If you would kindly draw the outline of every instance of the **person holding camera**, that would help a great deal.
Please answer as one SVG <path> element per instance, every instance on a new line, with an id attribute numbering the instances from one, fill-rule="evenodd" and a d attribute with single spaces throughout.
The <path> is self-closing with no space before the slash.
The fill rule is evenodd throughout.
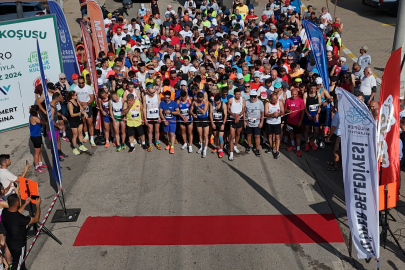
<path id="1" fill-rule="evenodd" d="M 16 181 L 19 177 L 25 178 L 29 168 L 29 164 L 27 161 L 24 167 L 24 172 L 18 177 L 16 176 L 8 170 L 8 168 L 11 164 L 10 154 L 1 154 L 0 157 L 0 181 L 4 188 L 5 187 L 9 187 L 11 183 L 12 182 Z M 9 188 L 9 190 L 5 193 L 5 197 L 13 193 L 15 193 L 15 188 L 17 187 L 17 183 L 15 183 L 14 187 Z"/>

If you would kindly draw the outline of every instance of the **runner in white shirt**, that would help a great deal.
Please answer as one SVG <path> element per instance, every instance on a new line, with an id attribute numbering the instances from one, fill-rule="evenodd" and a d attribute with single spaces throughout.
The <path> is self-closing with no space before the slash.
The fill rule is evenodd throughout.
<path id="1" fill-rule="evenodd" d="M 93 111 L 92 104 L 95 99 L 94 90 L 90 85 L 85 84 L 84 77 L 80 76 L 78 80 L 78 84 L 73 90 L 78 94 L 78 100 L 87 113 L 87 119 L 83 117 L 83 129 L 85 133 L 85 137 L 83 138 L 83 142 L 87 142 L 89 139 L 88 133 L 90 133 L 90 143 L 93 148 L 97 145 L 94 142 L 94 136 L 93 115 Z"/>

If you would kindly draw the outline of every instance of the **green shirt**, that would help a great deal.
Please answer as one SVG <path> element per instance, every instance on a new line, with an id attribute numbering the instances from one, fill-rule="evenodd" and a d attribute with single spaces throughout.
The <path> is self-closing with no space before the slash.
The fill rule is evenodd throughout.
<path id="1" fill-rule="evenodd" d="M 250 81 L 251 80 L 251 76 L 249 73 L 243 77 L 244 79 L 244 81 Z"/>
<path id="2" fill-rule="evenodd" d="M 118 97 L 123 97 L 124 91 L 122 88 L 118 89 L 116 92 Z"/>

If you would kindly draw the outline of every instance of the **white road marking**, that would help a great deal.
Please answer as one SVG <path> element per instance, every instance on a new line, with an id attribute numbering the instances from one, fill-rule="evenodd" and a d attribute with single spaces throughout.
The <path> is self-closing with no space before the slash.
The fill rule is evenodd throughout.
<path id="1" fill-rule="evenodd" d="M 309 202 L 315 202 L 315 199 L 311 190 L 311 188 L 308 183 L 304 178 L 302 181 L 301 179 L 301 184 L 304 191 L 304 193 L 306 197 Z"/>

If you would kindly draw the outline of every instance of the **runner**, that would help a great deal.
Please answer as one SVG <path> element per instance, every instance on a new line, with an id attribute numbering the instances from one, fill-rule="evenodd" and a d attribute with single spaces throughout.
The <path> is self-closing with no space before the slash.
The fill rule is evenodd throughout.
<path id="1" fill-rule="evenodd" d="M 183 144 L 181 148 L 183 150 L 187 148 L 188 145 L 188 152 L 192 154 L 193 132 L 193 119 L 191 115 L 190 110 L 192 102 L 188 96 L 186 91 L 182 90 L 180 93 L 180 98 L 177 102 L 179 107 L 180 113 L 179 121 L 180 121 L 181 134 L 183 139 Z M 187 141 L 187 137 L 188 135 L 188 139 Z"/>
<path id="2" fill-rule="evenodd" d="M 85 110 L 87 117 L 82 117 L 83 123 L 83 128 L 85 135 L 82 142 L 87 142 L 89 139 L 89 132 L 90 134 L 90 143 L 93 148 L 97 145 L 94 142 L 94 134 L 93 117 L 93 113 L 92 104 L 95 99 L 94 91 L 92 87 L 86 84 L 83 76 L 80 76 L 78 80 L 78 85 L 74 89 L 78 96 L 78 101 Z"/>
<path id="3" fill-rule="evenodd" d="M 241 95 L 241 91 L 238 87 L 234 91 L 235 96 L 228 101 L 228 107 L 227 109 L 229 114 L 232 121 L 230 125 L 229 148 L 230 153 L 228 158 L 231 162 L 234 159 L 233 152 L 240 153 L 239 149 L 237 147 L 242 129 L 244 124 L 245 110 L 245 99 Z"/>
<path id="4" fill-rule="evenodd" d="M 222 102 L 220 94 L 216 94 L 213 101 L 210 105 L 210 119 L 212 127 L 214 138 L 215 147 L 212 151 L 212 153 L 218 153 L 218 157 L 221 158 L 223 157 L 224 136 L 225 126 L 227 118 L 227 108 L 226 103 Z"/>
<path id="5" fill-rule="evenodd" d="M 39 106 L 37 105 L 32 105 L 30 108 L 29 126 L 30 130 L 30 139 L 33 144 L 35 153 L 34 154 L 34 159 L 35 171 L 43 173 L 45 172 L 43 169 L 48 167 L 42 163 L 42 154 L 41 156 L 42 147 L 41 126 L 42 125 L 47 125 L 46 121 L 43 120 L 38 117 L 39 110 Z"/>
<path id="6" fill-rule="evenodd" d="M 176 115 L 180 115 L 179 106 L 175 101 L 171 100 L 172 92 L 168 90 L 164 93 L 164 100 L 160 102 L 159 109 L 159 114 L 164 124 L 163 127 L 164 132 L 166 132 L 168 142 L 165 150 L 169 150 L 169 154 L 174 154 L 175 133 L 176 131 Z"/>
<path id="7" fill-rule="evenodd" d="M 246 153 L 250 153 L 253 148 L 253 153 L 258 157 L 261 156 L 259 148 L 260 146 L 260 140 L 261 130 L 263 126 L 264 118 L 264 110 L 265 108 L 262 101 L 258 99 L 258 92 L 255 90 L 250 90 L 250 99 L 246 101 L 245 111 L 246 117 L 244 123 L 244 125 L 247 136 L 248 145 L 246 149 Z M 252 145 L 252 134 L 253 132 L 255 143 L 255 149 Z"/>
<path id="8" fill-rule="evenodd" d="M 148 152 L 151 152 L 153 148 L 153 130 L 155 127 L 155 143 L 157 150 L 161 150 L 160 142 L 159 138 L 160 134 L 159 131 L 161 120 L 159 113 L 159 106 L 161 102 L 159 95 L 156 92 L 152 84 L 148 84 L 146 90 L 147 88 L 146 94 L 143 100 L 143 112 L 146 117 L 145 122 L 148 128 L 148 135 L 149 145 L 147 149 Z"/>
<path id="9" fill-rule="evenodd" d="M 266 133 L 267 133 L 270 146 L 265 152 L 268 153 L 273 153 L 273 157 L 276 159 L 280 159 L 280 151 L 279 153 L 280 145 L 280 138 L 282 129 L 281 124 L 281 119 L 284 114 L 284 104 L 282 100 L 281 101 L 275 92 L 270 95 L 270 101 L 265 104 L 265 114 L 267 126 L 266 129 L 267 129 Z M 275 147 L 271 146 L 275 145 Z"/>
<path id="10" fill-rule="evenodd" d="M 109 114 L 110 112 L 110 99 L 107 93 L 104 88 L 99 89 L 99 94 L 100 98 L 98 99 L 99 103 L 99 108 L 101 108 L 102 119 L 104 124 L 104 135 L 106 140 L 105 147 L 106 148 L 110 147 L 109 146 L 110 125 L 110 120 L 111 118 Z"/>
<path id="11" fill-rule="evenodd" d="M 142 117 L 142 110 L 143 112 L 142 104 L 138 98 L 136 100 L 133 94 L 127 94 L 127 101 L 124 103 L 122 113 L 126 116 L 127 128 L 128 135 L 130 144 L 128 153 L 132 153 L 135 149 L 135 133 L 140 137 L 142 141 L 142 145 L 145 145 L 145 138 L 144 134 L 143 125 L 144 120 Z M 121 146 L 122 149 L 122 143 Z"/>
<path id="12" fill-rule="evenodd" d="M 198 92 L 196 96 L 196 100 L 194 100 L 191 107 L 191 111 L 195 120 L 195 126 L 197 127 L 197 131 L 199 135 L 199 143 L 200 147 L 197 151 L 198 155 L 202 153 L 202 158 L 206 157 L 207 148 L 208 144 L 209 122 L 209 106 L 204 99 L 204 95 L 202 92 Z"/>
<path id="13" fill-rule="evenodd" d="M 71 142 L 72 142 L 73 152 L 76 156 L 80 154 L 79 150 L 84 151 L 88 150 L 83 144 L 83 122 L 82 118 L 87 118 L 87 113 L 83 108 L 78 100 L 78 94 L 73 90 L 68 93 L 68 109 L 70 117 L 69 120 L 69 124 L 73 134 Z M 79 148 L 77 148 L 77 139 L 79 139 Z"/>
<path id="14" fill-rule="evenodd" d="M 63 161 L 64 159 L 68 157 L 68 155 L 64 154 L 61 149 L 61 140 L 60 131 L 64 128 L 64 124 L 59 124 L 58 113 L 58 111 L 56 105 L 58 103 L 63 102 L 63 96 L 59 93 L 61 92 L 55 92 L 52 96 L 52 100 L 50 103 L 51 111 L 53 119 L 54 129 L 55 138 L 57 143 L 57 147 L 59 159 L 59 161 Z M 48 124 L 46 125 L 47 129 L 48 137 L 52 142 L 51 131 Z"/>
<path id="15" fill-rule="evenodd" d="M 116 147 L 116 151 L 119 152 L 122 150 L 126 149 L 125 141 L 126 137 L 125 127 L 126 128 L 125 122 L 123 118 L 123 105 L 122 98 L 117 96 L 117 92 L 113 91 L 109 94 L 111 94 L 111 98 L 109 102 L 109 107 L 110 113 L 113 123 L 113 128 L 115 137 Z M 120 134 L 120 128 L 121 130 L 121 137 Z"/>
<path id="16" fill-rule="evenodd" d="M 305 111 L 305 105 L 302 99 L 298 97 L 298 90 L 294 88 L 291 92 L 291 97 L 287 99 L 284 106 L 285 112 L 287 114 L 286 125 L 286 130 L 290 135 L 291 145 L 286 149 L 289 151 L 296 149 L 296 153 L 298 157 L 302 157 L 302 154 L 300 150 L 301 140 L 301 132 L 302 122 L 304 117 Z"/>
<path id="17" fill-rule="evenodd" d="M 319 132 L 319 113 L 320 115 L 322 101 L 321 100 L 321 96 L 317 90 L 317 83 L 311 83 L 309 92 L 304 93 L 303 99 L 305 106 L 305 117 L 304 115 L 305 131 L 304 135 L 305 141 L 305 151 L 309 151 L 309 146 L 311 146 L 313 151 L 317 151 L 317 145 L 313 142 L 317 139 Z M 311 125 L 313 128 L 313 134 L 308 145 L 308 136 Z"/>

